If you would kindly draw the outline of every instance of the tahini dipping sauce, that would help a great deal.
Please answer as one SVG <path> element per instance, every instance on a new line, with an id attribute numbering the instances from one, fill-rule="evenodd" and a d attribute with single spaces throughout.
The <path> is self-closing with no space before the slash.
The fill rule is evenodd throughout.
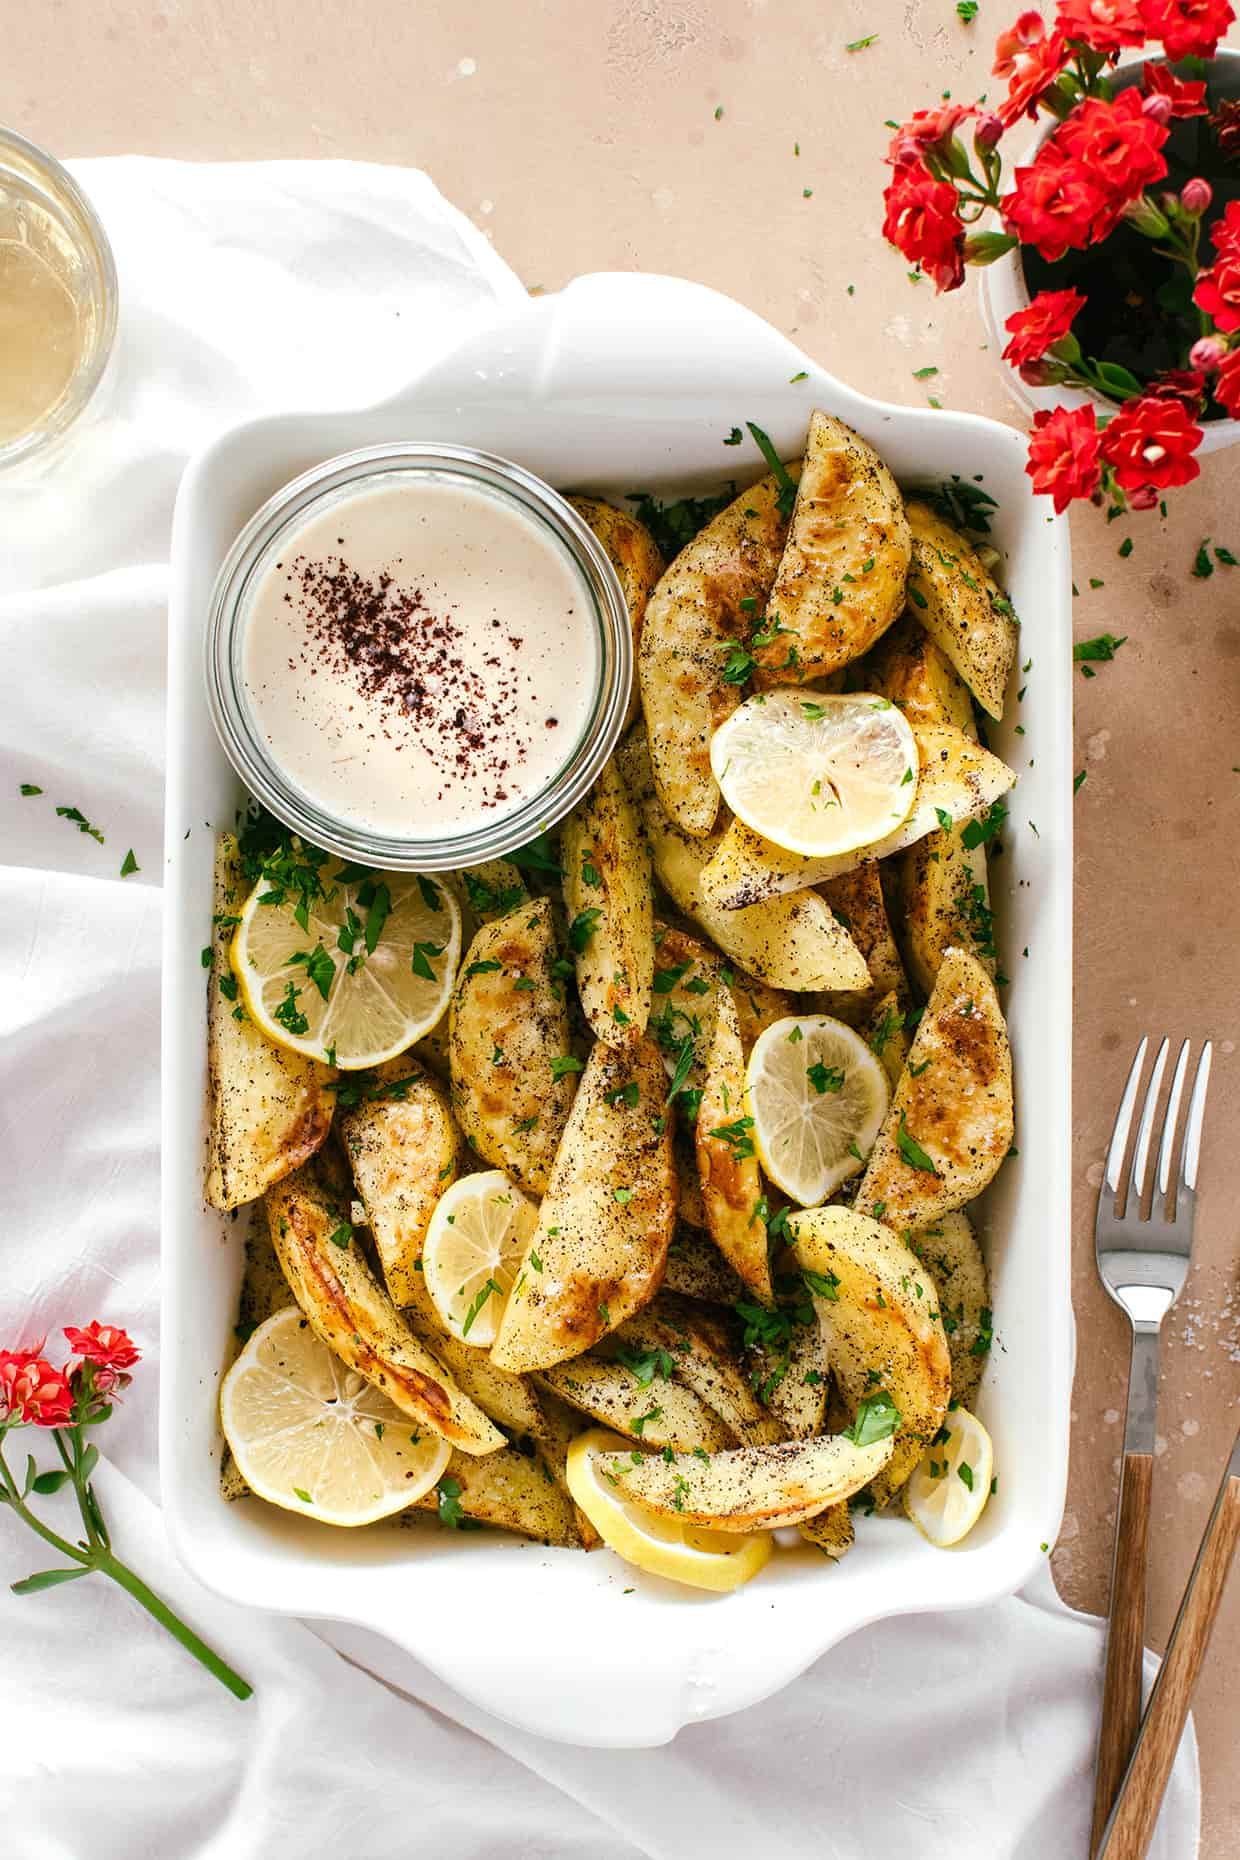
<path id="1" fill-rule="evenodd" d="M 245 694 L 273 761 L 325 812 L 379 834 L 424 838 L 487 826 L 541 792 L 572 753 L 589 719 L 599 676 L 599 649 L 587 587 L 569 552 L 546 530 L 488 489 L 422 474 L 387 473 L 339 496 L 289 530 L 247 599 L 242 659 Z"/>

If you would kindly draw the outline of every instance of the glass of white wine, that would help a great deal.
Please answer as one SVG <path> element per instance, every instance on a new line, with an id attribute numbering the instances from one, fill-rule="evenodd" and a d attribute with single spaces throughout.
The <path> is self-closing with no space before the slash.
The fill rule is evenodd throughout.
<path id="1" fill-rule="evenodd" d="M 0 128 L 0 471 L 43 453 L 78 418 L 102 381 L 114 341 L 117 312 L 117 281 L 112 251 L 93 208 L 67 172 L 53 157 L 13 132 Z"/>

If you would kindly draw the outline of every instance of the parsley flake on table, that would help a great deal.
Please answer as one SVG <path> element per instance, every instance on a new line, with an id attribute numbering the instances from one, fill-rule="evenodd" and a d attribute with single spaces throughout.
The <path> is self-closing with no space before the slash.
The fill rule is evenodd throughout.
<path id="1" fill-rule="evenodd" d="M 131 847 L 127 852 L 120 868 L 120 877 L 124 878 L 141 870 Z"/>
<path id="2" fill-rule="evenodd" d="M 19 792 L 22 796 L 27 798 L 41 795 L 44 791 L 40 786 L 26 782 L 20 784 Z"/>
<path id="3" fill-rule="evenodd" d="M 77 825 L 79 832 L 88 835 L 101 845 L 105 843 L 105 837 L 102 831 L 88 821 L 85 815 L 76 806 L 57 806 L 55 811 L 58 817 L 62 817 Z"/>
<path id="4" fill-rule="evenodd" d="M 879 37 L 878 33 L 873 33 L 845 44 L 845 51 L 851 54 L 867 48 L 874 43 Z"/>

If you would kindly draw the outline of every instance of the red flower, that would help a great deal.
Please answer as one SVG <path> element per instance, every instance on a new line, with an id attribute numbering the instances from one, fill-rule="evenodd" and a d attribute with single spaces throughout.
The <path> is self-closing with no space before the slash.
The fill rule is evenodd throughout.
<path id="1" fill-rule="evenodd" d="M 1123 48 L 1139 46 L 1145 42 L 1146 29 L 1136 0 L 1058 0 L 1056 25 L 1065 36 L 1101 53 L 1112 54 Z"/>
<path id="2" fill-rule="evenodd" d="M 1171 118 L 1187 118 L 1207 113 L 1206 83 L 1181 81 L 1166 64 L 1146 62 L 1143 67 L 1144 92 L 1148 96 L 1160 96 L 1169 99 Z"/>
<path id="3" fill-rule="evenodd" d="M 1003 351 L 1003 358 L 1016 365 L 1036 360 L 1068 333 L 1075 316 L 1085 306 L 1086 298 L 1074 290 L 1039 292 L 1025 309 L 1016 312 L 1006 320 L 1005 327 L 1011 333 L 1012 339 Z"/>
<path id="4" fill-rule="evenodd" d="M 140 1359 L 140 1352 L 124 1330 L 94 1321 L 85 1328 L 66 1327 L 64 1333 L 74 1353 L 84 1361 L 118 1370 L 130 1369 Z"/>
<path id="5" fill-rule="evenodd" d="M 925 151 L 950 139 L 960 123 L 976 113 L 978 106 L 944 103 L 932 109 L 917 111 L 909 122 L 901 126 L 891 141 L 886 159 L 893 166 L 922 162 Z"/>
<path id="6" fill-rule="evenodd" d="M 1240 328 L 1240 256 L 1227 253 L 1213 267 L 1199 273 L 1193 293 L 1195 303 L 1209 315 L 1217 329 L 1229 333 Z"/>
<path id="7" fill-rule="evenodd" d="M 1240 201 L 1229 201 L 1220 219 L 1215 221 L 1210 230 L 1210 237 L 1217 258 L 1240 258 Z"/>
<path id="8" fill-rule="evenodd" d="M 1094 408 L 1086 406 L 1074 409 L 1063 407 L 1037 413 L 1034 418 L 1026 470 L 1032 481 L 1034 492 L 1052 496 L 1055 512 L 1062 513 L 1073 499 L 1092 497 L 1101 482 L 1100 443 Z"/>
<path id="9" fill-rule="evenodd" d="M 1009 126 L 1025 114 L 1033 115 L 1044 91 L 1053 83 L 1067 62 L 1070 49 L 1059 31 L 1047 39 L 1044 22 L 1039 14 L 1031 9 L 1021 14 L 1012 29 L 1000 35 L 996 45 L 994 75 L 1009 77 L 1008 96 L 996 107 L 1005 126 Z"/>
<path id="10" fill-rule="evenodd" d="M 1067 157 L 1055 137 L 1044 144 L 1032 165 L 1015 169 L 1015 188 L 1000 201 L 1005 223 L 1022 244 L 1034 246 L 1047 261 L 1059 260 L 1069 248 L 1085 249 L 1096 235 L 1097 228 L 1110 216 L 1109 229 L 1114 217 L 1107 197 L 1085 168 Z"/>
<path id="11" fill-rule="evenodd" d="M 1076 161 L 1106 193 L 1116 218 L 1122 207 L 1167 173 L 1167 163 L 1160 152 L 1170 130 L 1145 113 L 1140 92 L 1129 88 L 1112 103 L 1090 98 L 1079 105 L 1061 126 L 1054 138 L 1066 155 Z"/>
<path id="12" fill-rule="evenodd" d="M 1146 388 L 1147 395 L 1160 399 L 1178 401 L 1194 419 L 1200 414 L 1204 403 L 1205 387 L 1204 375 L 1193 369 L 1174 369 L 1166 372 Z"/>
<path id="13" fill-rule="evenodd" d="M 1222 362 L 1213 384 L 1213 393 L 1215 398 L 1233 418 L 1240 417 L 1240 349 L 1229 353 Z"/>
<path id="14" fill-rule="evenodd" d="M 1147 493 L 1151 488 L 1160 491 L 1192 481 L 1201 470 L 1193 454 L 1204 435 L 1180 401 L 1147 394 L 1126 403 L 1104 429 L 1101 444 L 1102 456 L 1113 469 L 1116 483 L 1126 493 Z"/>
<path id="15" fill-rule="evenodd" d="M 72 1418 L 74 1398 L 70 1384 L 62 1372 L 29 1351 L 0 1351 L 0 1419 L 13 1419 L 42 1426 L 60 1426 Z"/>
<path id="16" fill-rule="evenodd" d="M 926 170 L 900 166 L 883 195 L 887 210 L 882 233 L 910 261 L 917 264 L 933 279 L 939 291 L 958 287 L 964 278 L 964 226 L 959 216 L 956 189 L 948 183 L 934 180 Z"/>
<path id="17" fill-rule="evenodd" d="M 1140 0 L 1140 9 L 1147 37 L 1161 42 L 1169 60 L 1174 62 L 1191 55 L 1212 58 L 1220 39 L 1236 16 L 1229 0 Z"/>

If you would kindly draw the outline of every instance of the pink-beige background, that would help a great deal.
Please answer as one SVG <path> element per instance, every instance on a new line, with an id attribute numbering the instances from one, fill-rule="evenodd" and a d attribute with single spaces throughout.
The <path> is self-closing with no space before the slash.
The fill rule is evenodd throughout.
<path id="1" fill-rule="evenodd" d="M 873 396 L 916 405 L 931 393 L 945 404 L 1015 420 L 979 321 L 974 284 L 944 300 L 914 282 L 880 237 L 885 125 L 948 92 L 965 100 L 988 88 L 992 40 L 1018 6 L 984 0 L 972 25 L 960 23 L 952 0 L 600 0 L 369 0 L 349 8 L 321 0 L 46 0 L 36 9 L 1 0 L 0 120 L 65 155 L 142 153 L 194 159 L 358 157 L 421 167 L 484 230 L 530 288 L 553 289 L 581 271 L 630 268 L 682 274 L 730 292 L 793 336 L 828 368 Z M 1078 1337 L 1070 1490 L 1052 1571 L 1066 1600 L 1093 1611 L 1105 1606 L 1125 1389 L 1126 1326 L 1095 1282 L 1092 1212 L 1110 1120 L 1139 1034 L 1213 1036 L 1216 1050 L 1194 1269 L 1165 1335 L 1152 1531 L 1151 1642 L 1163 1645 L 1234 1432 L 1240 1388 L 1240 1310 L 1235 1287 L 1240 1130 L 1240 568 L 1198 581 L 1188 571 L 1206 536 L 1240 553 L 1240 450 L 1209 458 L 1198 483 L 1173 495 L 1167 520 L 1148 514 L 1110 525 L 1090 509 L 1073 516 L 1078 637 L 1109 631 L 1128 637 L 1116 660 L 1076 683 L 1077 767 L 1088 774 L 1076 801 L 1075 1284 Z M 1196 1705 L 1204 1784 L 1202 1860 L 1228 1860 L 1240 1850 L 1240 1579 L 1226 1597 Z M 1023 614 L 1026 650 L 1037 650 L 1037 611 Z"/>

